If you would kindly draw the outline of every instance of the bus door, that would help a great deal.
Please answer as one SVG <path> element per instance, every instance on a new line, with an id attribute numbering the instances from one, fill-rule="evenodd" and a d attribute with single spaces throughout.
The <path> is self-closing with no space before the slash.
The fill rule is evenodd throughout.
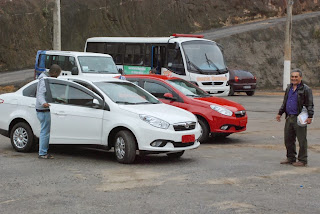
<path id="1" fill-rule="evenodd" d="M 151 52 L 152 56 L 151 61 L 151 69 L 155 70 L 156 75 L 157 74 L 161 74 L 161 69 L 165 63 L 166 57 L 166 47 L 162 45 L 153 45 L 152 48 Z"/>

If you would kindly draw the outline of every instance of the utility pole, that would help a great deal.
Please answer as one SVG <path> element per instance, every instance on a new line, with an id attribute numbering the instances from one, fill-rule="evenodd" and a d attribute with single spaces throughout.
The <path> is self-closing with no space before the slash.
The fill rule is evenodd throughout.
<path id="1" fill-rule="evenodd" d="M 288 84 L 290 84 L 290 80 L 291 64 L 291 45 L 292 25 L 292 14 L 293 0 L 287 0 L 287 13 L 286 28 L 285 37 L 284 60 L 284 64 L 283 83 L 283 90 L 285 91 Z"/>
<path id="2" fill-rule="evenodd" d="M 61 50 L 61 26 L 60 9 L 60 0 L 55 0 L 55 5 L 53 11 L 53 50 Z"/>

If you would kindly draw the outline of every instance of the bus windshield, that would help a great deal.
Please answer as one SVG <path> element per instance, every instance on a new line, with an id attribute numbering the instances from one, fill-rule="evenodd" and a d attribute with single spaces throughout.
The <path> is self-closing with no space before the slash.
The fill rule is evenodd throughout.
<path id="1" fill-rule="evenodd" d="M 207 41 L 189 41 L 182 43 L 182 48 L 184 52 L 186 59 L 187 66 L 189 71 L 194 73 L 211 74 L 223 74 L 228 72 L 224 60 L 223 55 L 219 47 L 215 43 Z"/>
<path id="2" fill-rule="evenodd" d="M 87 56 L 79 56 L 78 59 L 79 62 L 83 73 L 92 73 L 111 74 L 118 74 L 118 71 L 116 66 L 112 58 L 110 57 Z"/>

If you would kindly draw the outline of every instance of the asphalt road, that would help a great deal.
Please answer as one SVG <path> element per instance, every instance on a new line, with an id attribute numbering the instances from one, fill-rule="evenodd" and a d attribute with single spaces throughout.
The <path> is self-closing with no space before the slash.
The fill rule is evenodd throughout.
<path id="1" fill-rule="evenodd" d="M 39 160 L 36 153 L 16 153 L 11 146 L 9 139 L 0 136 L 0 212 L 4 214 L 15 213 L 73 213 L 162 213 L 221 213 L 225 214 L 236 213 L 284 213 L 288 214 L 309 213 L 320 213 L 320 186 L 319 181 L 320 167 L 320 134 L 319 110 L 316 110 L 315 121 L 308 127 L 309 153 L 309 167 L 299 168 L 278 164 L 285 156 L 285 149 L 283 143 L 283 133 L 284 121 L 279 123 L 274 119 L 282 100 L 282 95 L 267 95 L 263 92 L 251 97 L 240 95 L 226 98 L 239 102 L 245 106 L 248 111 L 249 120 L 246 132 L 231 135 L 224 140 L 213 140 L 209 143 L 203 144 L 197 149 L 185 153 L 180 160 L 170 160 L 164 155 L 155 155 L 143 157 L 138 157 L 135 163 L 131 165 L 125 165 L 117 163 L 112 151 L 108 152 L 77 147 L 51 146 L 51 152 L 56 158 L 52 160 Z M 319 96 L 315 96 L 315 107 L 320 106 Z"/>

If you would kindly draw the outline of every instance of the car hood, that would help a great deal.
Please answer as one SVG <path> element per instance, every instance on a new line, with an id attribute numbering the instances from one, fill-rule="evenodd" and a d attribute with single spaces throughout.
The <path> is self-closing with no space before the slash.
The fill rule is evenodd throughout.
<path id="1" fill-rule="evenodd" d="M 119 105 L 120 108 L 127 111 L 138 114 L 143 114 L 155 117 L 159 119 L 161 119 L 172 124 L 182 122 L 192 121 L 195 122 L 197 121 L 195 116 L 191 113 L 182 109 L 176 107 L 161 103 L 162 104 L 152 104 L 130 105 Z"/>
<path id="2" fill-rule="evenodd" d="M 242 110 L 245 110 L 245 108 L 240 104 L 223 98 L 211 96 L 211 97 L 193 98 L 193 99 L 203 103 L 205 104 L 212 105 L 216 104 L 224 107 L 234 112 Z"/>

